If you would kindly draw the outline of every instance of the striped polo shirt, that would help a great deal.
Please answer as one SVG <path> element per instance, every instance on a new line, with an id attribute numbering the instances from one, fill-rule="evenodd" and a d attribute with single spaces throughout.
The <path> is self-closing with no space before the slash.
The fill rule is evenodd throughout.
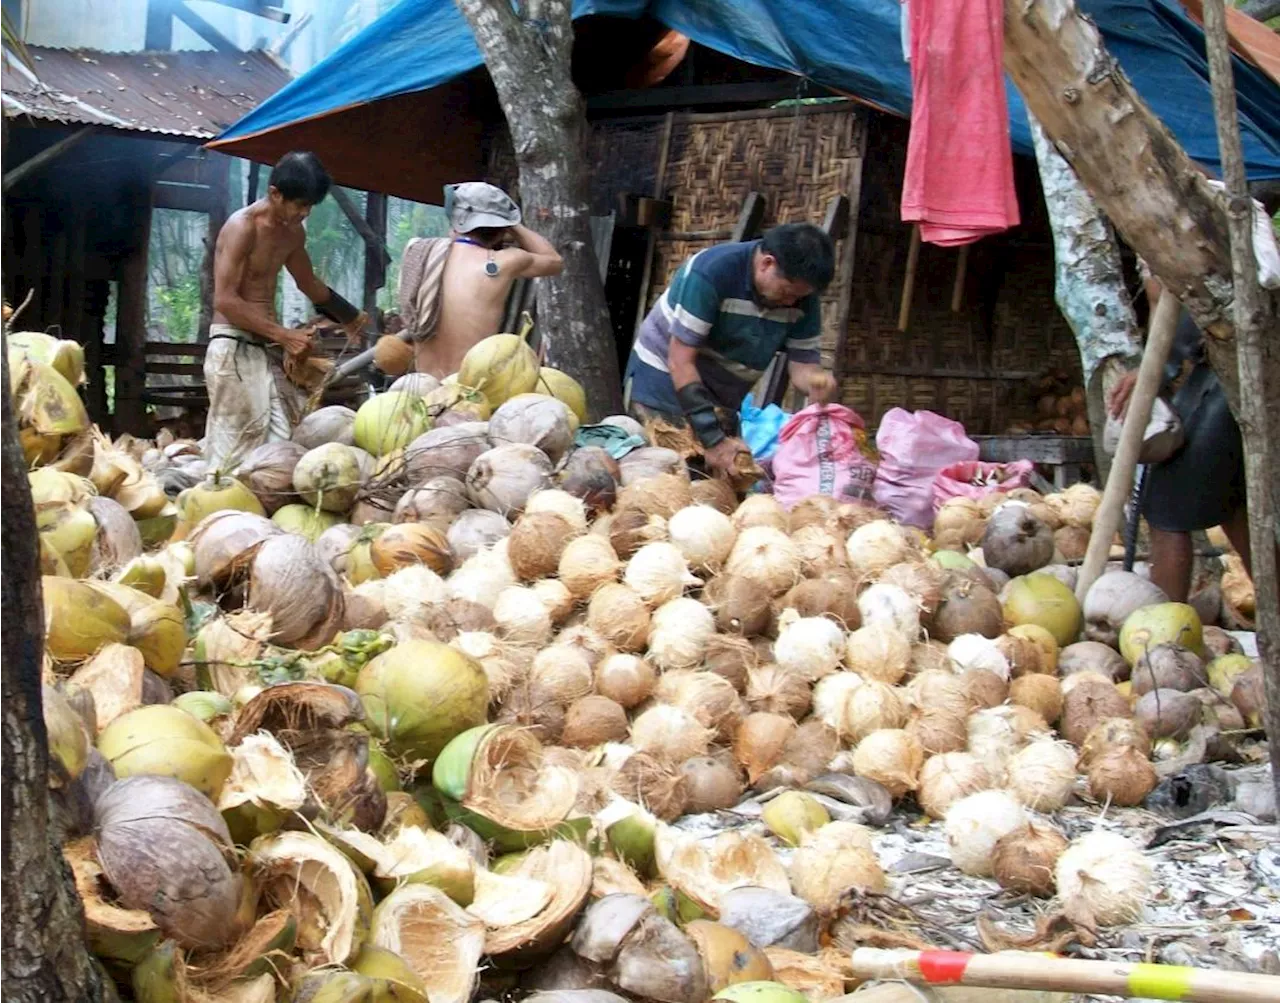
<path id="1" fill-rule="evenodd" d="M 720 404 L 736 410 L 778 351 L 786 351 L 789 362 L 818 363 L 821 331 L 819 296 L 813 293 L 792 307 L 765 308 L 757 302 L 752 281 L 752 259 L 760 241 L 721 244 L 696 253 L 679 268 L 667 289 L 642 323 L 627 368 L 632 400 L 654 409 L 673 414 L 682 413 L 667 365 L 668 347 L 672 338 L 697 349 L 697 367 L 702 380 Z"/>

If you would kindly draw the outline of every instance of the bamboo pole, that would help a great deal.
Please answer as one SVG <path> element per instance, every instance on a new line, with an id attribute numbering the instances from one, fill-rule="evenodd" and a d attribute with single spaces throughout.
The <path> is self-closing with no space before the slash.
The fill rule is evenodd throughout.
<path id="1" fill-rule="evenodd" d="M 908 326 L 913 295 L 921 241 L 919 224 L 914 224 L 912 229 L 898 319 L 898 328 L 899 332 L 905 332 Z"/>
<path id="2" fill-rule="evenodd" d="M 1237 114 L 1237 106 L 1223 0 L 1204 0 L 1203 8 L 1207 50 L 1223 174 L 1229 197 L 1228 215 L 1233 283 L 1233 308 L 1240 392 L 1239 423 L 1244 447 L 1252 577 L 1255 588 L 1257 639 L 1267 705 L 1265 723 L 1268 736 L 1273 787 L 1280 803 L 1280 596 L 1277 591 L 1276 520 L 1271 485 L 1273 469 L 1264 383 L 1265 366 L 1263 336 L 1269 310 L 1258 278 L 1252 239 L 1253 205 L 1248 193 Z"/>
<path id="3" fill-rule="evenodd" d="M 1145 430 L 1162 381 L 1163 371 L 1173 340 L 1181 307 L 1176 297 L 1166 289 L 1162 294 L 1151 321 L 1148 339 L 1140 362 L 1137 378 L 1125 417 L 1119 443 L 1109 471 L 1102 497 L 1094 518 L 1089 545 L 1077 580 L 1076 597 L 1082 604 L 1089 589 L 1100 575 L 1108 560 L 1111 544 L 1123 518 L 1123 507 L 1130 493 Z M 1187 491 L 1199 490 L 1202 486 L 1188 485 Z"/>
<path id="4" fill-rule="evenodd" d="M 1168 965 L 1079 960 L 1029 952 L 1004 952 L 989 955 L 937 950 L 918 951 L 859 948 L 852 952 L 853 980 L 897 980 L 930 985 L 955 985 L 1141 997 L 1197 1003 L 1273 1003 L 1280 998 L 1280 977 L 1266 975 Z"/>

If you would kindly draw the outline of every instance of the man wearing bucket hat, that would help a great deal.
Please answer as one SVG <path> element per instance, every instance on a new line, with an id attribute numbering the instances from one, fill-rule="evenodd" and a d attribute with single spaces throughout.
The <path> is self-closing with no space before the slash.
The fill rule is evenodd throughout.
<path id="1" fill-rule="evenodd" d="M 410 321 L 415 348 L 415 369 L 441 378 L 458 371 L 465 353 L 483 338 L 498 333 L 508 293 L 516 279 L 559 275 L 563 259 L 548 240 L 522 225 L 520 207 L 501 189 L 481 181 L 445 186 L 445 209 L 452 230 L 447 241 L 424 241 L 406 248 L 401 280 L 402 312 Z"/>

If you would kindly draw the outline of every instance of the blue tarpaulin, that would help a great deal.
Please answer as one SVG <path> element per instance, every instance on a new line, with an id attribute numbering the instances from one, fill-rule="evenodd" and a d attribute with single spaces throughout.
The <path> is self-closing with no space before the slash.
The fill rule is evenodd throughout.
<path id="1" fill-rule="evenodd" d="M 634 18 L 646 14 L 707 47 L 756 65 L 789 71 L 902 115 L 909 115 L 911 100 L 909 68 L 902 58 L 898 0 L 576 0 L 574 17 L 595 14 Z M 320 63 L 241 119 L 219 138 L 219 144 L 262 134 L 357 106 L 437 87 L 481 65 L 482 60 L 465 20 L 452 0 L 405 0 Z M 1080 7 L 1098 24 L 1110 53 L 1192 158 L 1218 170 L 1218 152 L 1203 33 L 1174 0 L 1080 0 Z M 1251 179 L 1280 178 L 1280 88 L 1253 66 L 1236 57 L 1234 65 L 1246 166 Z M 1010 83 L 1011 139 L 1017 153 L 1032 153 L 1025 108 Z"/>

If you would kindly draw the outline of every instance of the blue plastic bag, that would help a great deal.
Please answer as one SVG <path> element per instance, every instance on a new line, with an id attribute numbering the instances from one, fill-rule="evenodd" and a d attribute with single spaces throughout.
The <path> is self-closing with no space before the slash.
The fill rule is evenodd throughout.
<path id="1" fill-rule="evenodd" d="M 771 459 L 778 448 L 780 431 L 791 415 L 776 404 L 770 404 L 763 408 L 755 406 L 749 394 L 743 401 L 740 411 L 740 421 L 741 437 L 751 451 L 754 459 L 762 464 Z"/>

